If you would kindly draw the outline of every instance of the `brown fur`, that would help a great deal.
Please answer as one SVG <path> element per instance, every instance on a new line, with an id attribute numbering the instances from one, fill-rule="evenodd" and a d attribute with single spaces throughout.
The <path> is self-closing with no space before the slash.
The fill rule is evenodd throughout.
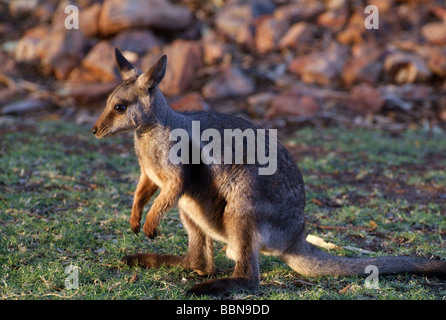
<path id="1" fill-rule="evenodd" d="M 200 121 L 201 131 L 211 127 L 222 133 L 224 129 L 259 128 L 246 120 L 228 115 L 203 112 L 177 113 L 169 107 L 158 87 L 166 69 L 166 57 L 161 58 L 148 72 L 142 73 L 134 67 L 116 50 L 116 58 L 123 81 L 110 96 L 104 111 L 92 129 L 93 133 L 99 138 L 124 131 L 133 130 L 135 138 L 135 149 L 141 169 L 141 176 L 135 193 L 130 222 L 132 231 L 138 234 L 144 206 L 159 188 L 160 192 L 147 214 L 142 231 L 150 238 L 156 236 L 157 225 L 168 210 L 175 206 L 179 206 L 181 219 L 189 237 L 189 246 L 185 257 L 152 253 L 139 253 L 124 257 L 123 261 L 129 265 L 137 265 L 154 268 L 164 265 L 180 266 L 184 268 L 194 270 L 203 275 L 211 274 L 215 271 L 212 241 L 216 240 L 228 243 L 227 256 L 236 262 L 233 274 L 230 278 L 210 280 L 193 286 L 188 292 L 198 294 L 220 294 L 239 289 L 253 289 L 259 286 L 259 268 L 258 257 L 260 253 L 278 256 L 297 272 L 309 276 L 340 275 L 363 275 L 366 265 L 377 265 L 380 274 L 408 272 L 444 276 L 446 272 L 446 262 L 408 257 L 385 257 L 373 259 L 352 259 L 333 256 L 321 251 L 306 241 L 304 231 L 304 216 L 305 196 L 303 179 L 297 166 L 282 144 L 277 144 L 277 172 L 272 175 L 259 175 L 257 170 L 261 164 L 185 164 L 173 165 L 169 160 L 168 153 L 174 142 L 169 141 L 169 134 L 176 128 L 186 129 L 191 137 L 191 121 Z M 118 103 L 126 106 L 125 112 L 118 112 L 113 109 Z"/>

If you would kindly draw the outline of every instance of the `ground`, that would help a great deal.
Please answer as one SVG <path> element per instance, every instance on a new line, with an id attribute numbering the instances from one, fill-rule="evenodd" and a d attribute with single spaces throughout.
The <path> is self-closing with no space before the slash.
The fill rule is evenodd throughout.
<path id="1" fill-rule="evenodd" d="M 207 279 L 176 267 L 151 270 L 122 266 L 119 261 L 122 256 L 137 252 L 184 253 L 187 247 L 187 238 L 176 210 L 172 210 L 162 221 L 157 239 L 149 240 L 141 232 L 137 237 L 131 232 L 129 221 L 133 194 L 139 174 L 131 134 L 103 140 L 94 139 L 88 127 L 59 122 L 41 122 L 16 120 L 0 129 L 0 299 L 198 299 L 185 296 L 185 291 L 195 283 Z M 307 200 L 306 212 L 308 233 L 345 248 L 330 250 L 333 254 L 349 256 L 407 255 L 446 260 L 446 138 L 419 130 L 396 134 L 359 128 L 321 127 L 307 126 L 290 130 L 280 136 L 301 168 L 306 186 Z M 236 293 L 224 298 L 236 299 L 446 299 L 446 284 L 444 280 L 406 275 L 379 277 L 379 288 L 369 290 L 365 285 L 365 277 L 327 277 L 318 279 L 301 277 L 276 258 L 261 256 L 261 287 L 254 292 Z M 226 259 L 223 244 L 216 243 L 216 260 L 219 276 L 230 275 L 233 263 Z M 360 253 L 355 248 L 368 250 L 374 253 Z M 74 280 L 77 272 L 77 287 Z"/>

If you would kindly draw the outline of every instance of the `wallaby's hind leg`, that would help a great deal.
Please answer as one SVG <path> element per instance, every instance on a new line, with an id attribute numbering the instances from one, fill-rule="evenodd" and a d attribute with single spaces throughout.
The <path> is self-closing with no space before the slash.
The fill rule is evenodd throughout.
<path id="1" fill-rule="evenodd" d="M 147 253 L 139 253 L 126 256 L 121 260 L 129 266 L 136 266 L 136 265 L 149 268 L 158 268 L 163 265 L 172 266 L 180 266 L 186 269 L 191 269 L 202 275 L 206 275 L 214 273 L 215 269 L 214 260 L 212 239 L 206 236 L 197 225 L 188 218 L 187 215 L 180 211 L 180 215 L 183 223 L 188 233 L 189 239 L 189 246 L 187 254 L 184 256 L 171 255 L 167 254 Z"/>
<path id="2" fill-rule="evenodd" d="M 255 227 L 250 214 L 246 212 L 234 211 L 227 207 L 224 216 L 224 223 L 228 240 L 228 246 L 227 253 L 229 258 L 233 259 L 236 263 L 234 272 L 230 278 L 225 278 L 215 279 L 194 285 L 187 293 L 194 294 L 200 295 L 205 294 L 215 295 L 224 294 L 236 290 L 244 289 L 253 290 L 259 286 L 259 271 L 258 254 L 259 250 L 257 245 Z"/>
<path id="3" fill-rule="evenodd" d="M 180 211 L 181 220 L 187 231 L 189 239 L 188 250 L 183 262 L 183 267 L 187 269 L 191 269 L 195 271 L 200 275 L 209 275 L 215 273 L 214 254 L 213 243 L 211 238 L 205 235 L 201 229 L 184 213 Z"/>

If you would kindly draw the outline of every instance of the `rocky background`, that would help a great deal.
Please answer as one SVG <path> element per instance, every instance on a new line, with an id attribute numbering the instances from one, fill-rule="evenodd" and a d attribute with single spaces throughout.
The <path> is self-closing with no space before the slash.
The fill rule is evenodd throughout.
<path id="1" fill-rule="evenodd" d="M 238 114 L 269 127 L 292 127 L 309 124 L 319 126 L 332 125 L 363 126 L 395 131 L 421 127 L 434 132 L 446 132 L 446 5 L 444 0 L 327 0 L 323 1 L 257 0 L 83 0 L 76 1 L 12 0 L 0 2 L 0 125 L 5 126 L 12 117 L 29 117 L 68 120 L 81 124 L 92 124 L 105 105 L 106 97 L 120 81 L 114 59 L 114 47 L 118 47 L 131 62 L 144 71 L 163 54 L 168 55 L 168 70 L 160 87 L 176 110 L 211 110 Z M 367 15 L 364 10 L 369 3 L 379 8 L 379 29 L 365 29 L 364 24 Z M 79 29 L 67 29 L 64 24 L 71 13 L 64 10 L 71 4 L 79 8 Z"/>

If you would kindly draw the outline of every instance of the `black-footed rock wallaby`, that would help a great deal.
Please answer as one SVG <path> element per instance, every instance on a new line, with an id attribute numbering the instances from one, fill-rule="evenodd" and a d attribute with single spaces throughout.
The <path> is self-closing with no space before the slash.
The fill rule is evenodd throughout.
<path id="1" fill-rule="evenodd" d="M 366 266 L 373 265 L 377 267 L 380 275 L 399 273 L 411 273 L 438 276 L 446 276 L 446 261 L 407 257 L 382 257 L 369 259 L 337 257 L 320 250 L 305 240 L 304 217 L 305 196 L 303 179 L 297 165 L 285 147 L 264 130 L 246 120 L 234 116 L 209 112 L 177 112 L 170 108 L 158 86 L 164 76 L 167 62 L 166 56 L 161 57 L 157 63 L 144 73 L 136 68 L 116 49 L 116 59 L 123 82 L 110 94 L 103 112 L 91 130 L 97 138 L 102 138 L 124 131 L 134 130 L 135 149 L 141 170 L 139 182 L 135 192 L 130 221 L 131 228 L 135 234 L 139 232 L 143 208 L 158 189 L 159 193 L 147 214 L 143 228 L 144 233 L 150 238 L 154 238 L 159 221 L 172 207 L 177 205 L 182 222 L 187 231 L 189 240 L 187 253 L 183 256 L 152 253 L 138 253 L 124 257 L 123 261 L 128 264 L 156 268 L 162 265 L 178 266 L 197 271 L 201 276 L 215 272 L 213 245 L 213 239 L 227 243 L 227 256 L 235 261 L 235 268 L 231 277 L 212 279 L 195 285 L 187 292 L 198 294 L 222 294 L 238 289 L 252 290 L 259 286 L 259 253 L 277 256 L 300 274 L 313 277 L 332 275 L 364 275 Z M 275 169 L 273 174 L 259 174 L 260 161 L 247 161 L 247 139 L 243 139 L 243 161 L 224 162 L 222 153 L 215 149 L 213 155 L 220 155 L 222 161 L 191 161 L 191 156 L 182 154 L 183 162 L 173 163 L 171 150 L 177 142 L 171 137 L 174 131 L 180 129 L 187 134 L 189 148 L 182 149 L 203 151 L 204 143 L 194 138 L 194 124 L 199 124 L 199 135 L 209 128 L 223 136 L 226 130 L 258 130 L 258 136 L 264 133 L 265 148 L 272 144 L 276 148 L 269 151 L 275 153 Z M 235 153 L 235 143 L 230 152 Z"/>

